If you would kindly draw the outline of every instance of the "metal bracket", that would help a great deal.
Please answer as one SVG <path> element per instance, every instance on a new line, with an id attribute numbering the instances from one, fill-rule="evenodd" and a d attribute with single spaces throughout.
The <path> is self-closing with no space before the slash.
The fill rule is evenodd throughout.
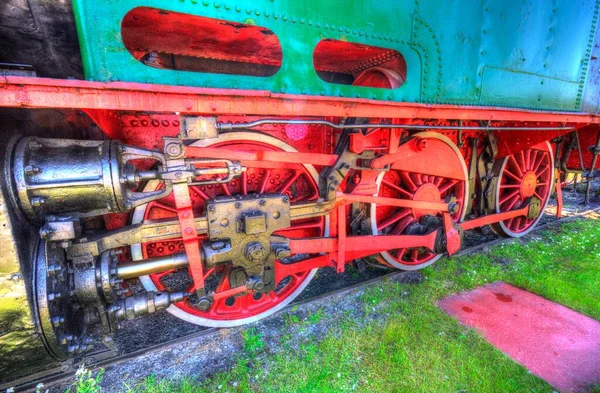
<path id="1" fill-rule="evenodd" d="M 244 268 L 248 275 L 262 275 L 266 264 L 271 263 L 274 257 L 270 241 L 271 234 L 276 231 L 290 226 L 290 206 L 288 197 L 280 194 L 270 194 L 268 195 L 255 195 L 231 197 L 227 196 L 215 198 L 207 203 L 208 241 L 203 243 L 203 250 L 207 266 L 213 266 L 222 262 L 232 261 L 234 266 Z"/>
<path id="2" fill-rule="evenodd" d="M 210 139 L 214 139 L 218 137 L 217 121 L 217 117 L 201 117 L 197 116 L 191 117 L 182 115 L 180 123 L 180 139 L 187 139 L 199 140 Z"/>

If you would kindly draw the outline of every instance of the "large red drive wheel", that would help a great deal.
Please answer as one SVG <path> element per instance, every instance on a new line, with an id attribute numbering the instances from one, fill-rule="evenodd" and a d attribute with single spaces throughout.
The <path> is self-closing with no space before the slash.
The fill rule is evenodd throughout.
<path id="1" fill-rule="evenodd" d="M 313 269 L 300 272 L 284 278 L 277 283 L 274 291 L 236 296 L 214 302 L 207 311 L 200 310 L 187 300 L 174 304 L 167 309 L 170 313 L 186 321 L 203 326 L 222 327 L 236 326 L 256 321 L 274 313 L 292 301 L 309 284 L 318 269 Z M 221 195 L 243 195 L 263 193 L 282 193 L 288 195 L 292 204 L 305 201 L 316 200 L 318 196 L 318 172 L 310 165 L 296 165 L 291 167 L 257 168 L 249 167 L 242 177 L 234 180 L 227 184 L 217 184 L 189 187 L 195 216 L 205 215 L 204 205 L 206 200 Z M 197 142 L 194 146 L 209 147 L 221 147 L 228 150 L 249 151 L 263 150 L 282 151 L 296 151 L 292 147 L 273 137 L 259 133 L 247 132 L 233 132 L 220 135 L 217 143 L 203 141 Z M 141 277 L 141 282 L 147 291 L 166 290 L 186 290 L 191 294 L 196 291 L 187 269 L 183 271 L 171 271 Z M 137 223 L 145 220 L 165 218 L 176 218 L 176 211 L 172 194 L 168 197 L 139 207 L 134 211 L 132 222 Z M 156 257 L 184 251 L 181 239 L 132 245 L 132 256 L 134 260 Z M 275 233 L 292 238 L 318 237 L 326 235 L 327 217 L 292 221 L 292 227 Z M 205 284 L 208 291 L 223 291 L 231 288 L 230 283 L 240 272 L 233 268 L 231 264 L 223 264 L 205 271 Z M 146 189 L 155 189 L 159 186 L 157 182 L 150 182 Z M 206 236 L 200 236 L 199 241 L 205 240 Z"/>
<path id="2" fill-rule="evenodd" d="M 460 208 L 452 216 L 455 221 L 461 221 L 464 217 L 464 207 L 468 192 L 467 169 L 462 155 L 453 142 L 443 135 L 431 132 L 423 132 L 413 136 L 420 139 L 422 145 L 427 147 L 402 160 L 399 164 L 403 169 L 394 169 L 381 173 L 377 180 L 378 184 L 378 192 L 375 196 L 391 198 L 408 199 L 417 201 L 444 202 L 447 197 L 454 197 Z M 441 217 L 441 212 L 418 209 L 402 208 L 371 204 L 371 225 L 373 234 L 399 235 L 413 233 L 416 226 L 429 216 Z M 418 270 L 433 263 L 442 256 L 424 248 L 402 248 L 380 253 L 378 260 L 389 266 L 404 270 Z"/>
<path id="3" fill-rule="evenodd" d="M 551 194 L 554 177 L 554 161 L 550 143 L 544 142 L 525 150 L 514 154 L 496 162 L 494 169 L 495 175 L 499 177 L 496 189 L 496 213 L 504 212 L 517 209 L 523 206 L 531 196 L 539 199 L 541 203 L 541 214 L 536 218 L 517 217 L 491 225 L 497 233 L 512 237 L 520 237 L 532 230 L 542 216 Z"/>

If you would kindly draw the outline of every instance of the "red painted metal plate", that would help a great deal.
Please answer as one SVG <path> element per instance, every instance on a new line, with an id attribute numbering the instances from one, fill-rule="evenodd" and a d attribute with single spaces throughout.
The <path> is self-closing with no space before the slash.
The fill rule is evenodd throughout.
<path id="1" fill-rule="evenodd" d="M 463 324 L 476 329 L 493 345 L 538 376 L 563 392 L 583 392 L 589 387 L 600 383 L 600 322 L 563 306 L 526 291 L 502 282 L 496 282 L 476 289 L 469 292 L 448 297 L 439 302 L 439 307 Z"/>

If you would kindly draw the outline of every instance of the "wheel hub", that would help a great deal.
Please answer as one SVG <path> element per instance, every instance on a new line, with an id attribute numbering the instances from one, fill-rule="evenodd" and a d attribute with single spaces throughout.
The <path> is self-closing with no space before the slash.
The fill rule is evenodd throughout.
<path id="1" fill-rule="evenodd" d="M 412 200 L 418 201 L 433 202 L 439 202 L 441 199 L 441 195 L 439 190 L 437 186 L 432 183 L 426 183 L 421 185 L 414 194 Z M 418 220 L 425 215 L 434 215 L 438 213 L 434 210 L 418 209 L 413 209 L 413 213 L 414 217 Z"/>
<path id="2" fill-rule="evenodd" d="M 530 171 L 525 174 L 521 182 L 520 192 L 522 197 L 526 198 L 530 197 L 534 195 L 537 184 L 537 176 L 534 171 Z"/>

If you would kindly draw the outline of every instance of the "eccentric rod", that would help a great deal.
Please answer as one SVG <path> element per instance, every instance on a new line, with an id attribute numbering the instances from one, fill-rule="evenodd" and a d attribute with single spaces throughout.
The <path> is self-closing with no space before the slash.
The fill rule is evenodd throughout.
<path id="1" fill-rule="evenodd" d="M 224 131 L 253 128 L 263 125 L 276 124 L 305 125 L 323 125 L 338 129 L 357 129 L 380 128 L 388 128 L 411 129 L 420 130 L 424 129 L 447 130 L 480 130 L 503 131 L 511 130 L 524 131 L 541 131 L 572 130 L 575 128 L 566 126 L 544 127 L 519 127 L 497 126 L 450 126 L 428 125 L 404 124 L 386 124 L 382 123 L 372 124 L 338 124 L 323 120 L 294 120 L 272 119 L 261 119 L 255 121 L 235 124 L 228 122 L 217 123 L 217 129 Z"/>

